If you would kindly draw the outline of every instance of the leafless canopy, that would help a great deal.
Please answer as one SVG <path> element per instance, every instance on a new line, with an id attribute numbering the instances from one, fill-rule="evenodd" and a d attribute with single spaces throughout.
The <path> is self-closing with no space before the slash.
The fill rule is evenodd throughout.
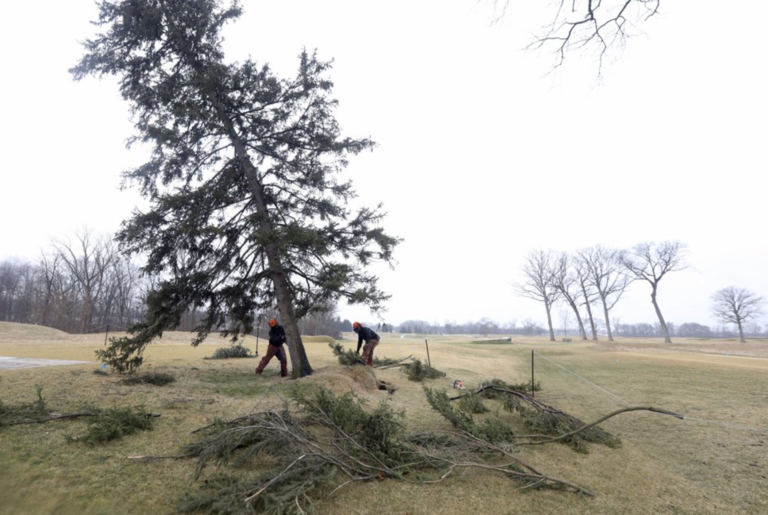
<path id="1" fill-rule="evenodd" d="M 608 341 L 613 341 L 609 316 L 609 312 L 617 303 L 632 280 L 626 273 L 619 260 L 619 251 L 598 245 L 578 251 L 577 258 L 580 262 L 580 266 L 585 270 L 588 280 L 602 302 Z"/>
<path id="2" fill-rule="evenodd" d="M 628 251 L 624 251 L 619 254 L 619 261 L 629 274 L 636 279 L 648 282 L 651 287 L 651 299 L 667 344 L 671 342 L 669 331 L 657 301 L 658 285 L 662 278 L 670 272 L 684 270 L 687 266 L 685 255 L 685 245 L 676 241 L 657 243 L 646 242 L 638 244 Z"/>
<path id="3" fill-rule="evenodd" d="M 765 302 L 763 298 L 748 290 L 731 286 L 720 290 L 712 295 L 713 305 L 712 312 L 723 323 L 735 324 L 738 329 L 741 343 L 745 341 L 743 333 L 743 324 L 748 321 L 758 318 L 764 314 L 763 308 Z"/>
<path id="4" fill-rule="evenodd" d="M 553 282 L 555 266 L 557 257 L 550 251 L 538 250 L 530 253 L 526 256 L 522 271 L 525 278 L 524 282 L 515 285 L 517 294 L 544 303 L 546 309 L 551 341 L 554 341 L 554 333 L 551 320 L 551 306 L 560 298 L 560 293 Z"/>
<path id="5" fill-rule="evenodd" d="M 551 5 L 554 11 L 551 22 L 542 27 L 541 32 L 528 47 L 533 49 L 553 48 L 557 57 L 555 67 L 559 66 L 565 61 L 566 55 L 573 51 L 594 50 L 598 53 L 599 67 L 602 68 L 603 60 L 610 49 L 617 46 L 623 48 L 627 39 L 633 35 L 636 24 L 644 22 L 659 12 L 660 0 L 554 0 Z M 494 18 L 497 22 L 507 14 L 512 0 L 491 0 L 494 10 Z"/>
<path id="6" fill-rule="evenodd" d="M 637 244 L 631 249 L 620 254 L 620 261 L 635 278 L 646 281 L 655 286 L 667 273 L 686 269 L 688 267 L 685 257 L 685 245 L 676 241 L 657 244 L 648 242 Z"/>
<path id="7" fill-rule="evenodd" d="M 555 287 L 560 293 L 565 301 L 573 311 L 575 315 L 581 338 L 587 340 L 586 334 L 578 307 L 582 297 L 587 295 L 583 288 L 582 290 L 577 272 L 573 266 L 573 260 L 565 251 L 558 254 L 554 264 L 553 277 L 552 281 Z M 561 319 L 565 316 L 561 314 Z"/>

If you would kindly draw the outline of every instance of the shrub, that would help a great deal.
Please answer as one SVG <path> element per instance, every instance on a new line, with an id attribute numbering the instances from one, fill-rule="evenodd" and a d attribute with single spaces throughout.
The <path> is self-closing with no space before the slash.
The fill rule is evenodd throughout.
<path id="1" fill-rule="evenodd" d="M 170 374 L 159 372 L 151 372 L 139 375 L 130 375 L 121 381 L 123 384 L 130 385 L 144 384 L 142 383 L 151 384 L 157 386 L 164 386 L 173 382 L 176 380 L 174 376 Z"/>
<path id="2" fill-rule="evenodd" d="M 233 345 L 229 347 L 224 347 L 216 349 L 213 355 L 209 359 L 225 359 L 244 358 L 248 358 L 252 357 L 250 353 L 250 349 L 246 348 L 241 345 Z"/>
<path id="3" fill-rule="evenodd" d="M 426 379 L 435 379 L 441 377 L 446 377 L 445 373 L 423 363 L 419 359 L 415 359 L 413 362 L 405 364 L 403 368 L 407 375 L 409 380 L 420 382 Z"/>

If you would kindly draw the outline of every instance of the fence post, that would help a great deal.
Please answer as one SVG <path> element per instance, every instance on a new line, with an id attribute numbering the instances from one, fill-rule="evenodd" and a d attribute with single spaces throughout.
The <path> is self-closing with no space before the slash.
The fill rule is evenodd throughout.
<path id="1" fill-rule="evenodd" d="M 535 385 L 534 364 L 534 350 L 531 350 L 531 398 L 535 398 Z"/>
<path id="2" fill-rule="evenodd" d="M 428 361 L 428 366 L 431 367 L 431 362 L 429 354 L 428 341 L 428 340 L 425 336 L 425 343 L 427 355 Z"/>
<path id="3" fill-rule="evenodd" d="M 109 329 L 109 326 L 110 328 L 109 322 L 106 327 L 105 338 L 104 346 L 105 345 L 106 346 L 107 345 Z"/>
<path id="4" fill-rule="evenodd" d="M 257 336 L 256 349 L 255 356 L 259 356 L 258 350 L 259 338 L 260 325 L 261 323 L 262 317 L 260 314 L 257 318 Z"/>

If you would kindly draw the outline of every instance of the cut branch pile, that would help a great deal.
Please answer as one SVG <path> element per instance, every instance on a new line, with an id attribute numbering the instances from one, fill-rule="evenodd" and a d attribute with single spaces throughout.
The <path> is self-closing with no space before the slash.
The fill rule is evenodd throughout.
<path id="1" fill-rule="evenodd" d="M 350 393 L 338 396 L 323 388 L 310 393 L 298 389 L 294 395 L 296 410 L 284 399 L 281 407 L 209 426 L 203 430 L 204 439 L 186 449 L 185 455 L 197 458 L 198 478 L 209 464 L 227 464 L 248 469 L 256 468 L 264 472 L 244 479 L 220 473 L 207 478 L 198 490 L 185 495 L 179 508 L 185 512 L 228 513 L 301 514 L 312 510 L 317 501 L 331 497 L 347 485 L 361 481 L 393 479 L 424 484 L 443 481 L 456 469 L 481 469 L 499 472 L 520 483 L 520 488 L 547 487 L 592 495 L 587 489 L 568 481 L 543 474 L 513 455 L 510 447 L 504 443 L 510 441 L 511 430 L 506 430 L 507 438 L 495 438 L 505 431 L 496 426 L 486 432 L 473 430 L 471 426 L 459 427 L 460 431 L 450 435 L 425 433 L 409 436 L 403 434 L 403 412 L 395 411 L 384 401 L 371 411 L 365 409 L 365 401 Z"/>
<path id="2" fill-rule="evenodd" d="M 418 359 L 415 359 L 411 362 L 406 364 L 403 369 L 407 375 L 409 380 L 419 382 L 421 382 L 425 379 L 436 379 L 447 375 L 443 372 L 430 366 Z"/>
<path id="3" fill-rule="evenodd" d="M 483 420 L 486 429 L 478 428 L 474 423 L 470 413 L 483 413 L 477 406 L 477 397 L 481 396 L 491 399 L 500 399 L 505 410 L 520 415 L 525 426 L 532 434 L 510 436 L 509 441 L 513 441 L 518 445 L 538 445 L 557 442 L 566 444 L 580 452 L 587 452 L 587 443 L 598 443 L 614 448 L 620 446 L 620 439 L 599 427 L 599 424 L 619 414 L 634 411 L 648 411 L 673 416 L 682 420 L 682 415 L 654 407 L 628 407 L 613 412 L 592 423 L 587 424 L 569 414 L 547 405 L 527 395 L 522 391 L 530 391 L 531 384 L 509 385 L 497 379 L 485 383 L 474 392 L 449 398 L 445 392 L 434 392 L 425 388 L 430 404 L 456 427 L 475 435 L 481 435 L 488 431 L 491 426 L 503 422 L 497 417 L 488 417 Z M 447 404 L 449 400 L 458 400 L 463 413 L 459 413 Z M 540 385 L 534 385 L 535 390 L 540 390 Z"/>
<path id="4" fill-rule="evenodd" d="M 350 366 L 362 364 L 361 356 L 351 349 L 347 350 L 340 343 L 334 342 L 329 342 L 329 346 L 341 365 Z M 408 361 L 412 359 L 412 355 L 398 360 L 390 358 L 380 358 L 374 357 L 373 362 L 373 368 L 380 369 L 385 369 L 398 367 L 406 365 Z"/>
<path id="5" fill-rule="evenodd" d="M 402 367 L 409 380 L 420 382 L 426 379 L 434 379 L 447 376 L 444 372 L 436 369 L 409 355 L 408 357 L 397 360 L 389 358 L 374 358 L 373 363 L 373 368 L 382 370 L 391 368 Z M 339 343 L 331 342 L 329 346 L 337 357 L 340 364 L 350 366 L 363 363 L 360 357 L 354 350 L 345 350 L 343 346 Z"/>

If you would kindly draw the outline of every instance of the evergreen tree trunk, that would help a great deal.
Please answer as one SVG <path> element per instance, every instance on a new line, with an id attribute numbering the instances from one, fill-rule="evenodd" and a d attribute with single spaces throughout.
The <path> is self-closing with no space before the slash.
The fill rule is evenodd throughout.
<path id="1" fill-rule="evenodd" d="M 268 240 L 264 245 L 270 270 L 282 324 L 286 331 L 289 352 L 291 357 L 292 377 L 297 378 L 312 374 L 313 370 L 309 362 L 300 334 L 292 303 L 290 289 L 279 255 L 279 249 L 274 241 Z M 233 144 L 237 156 L 242 165 L 249 184 L 259 220 L 260 227 L 263 233 L 269 234 L 273 231 L 273 227 L 269 212 L 264 197 L 262 187 L 257 178 L 257 171 L 247 154 L 245 144 L 237 133 L 232 121 L 227 115 L 223 106 L 216 98 L 212 98 L 219 119 L 225 127 L 229 137 Z"/>

